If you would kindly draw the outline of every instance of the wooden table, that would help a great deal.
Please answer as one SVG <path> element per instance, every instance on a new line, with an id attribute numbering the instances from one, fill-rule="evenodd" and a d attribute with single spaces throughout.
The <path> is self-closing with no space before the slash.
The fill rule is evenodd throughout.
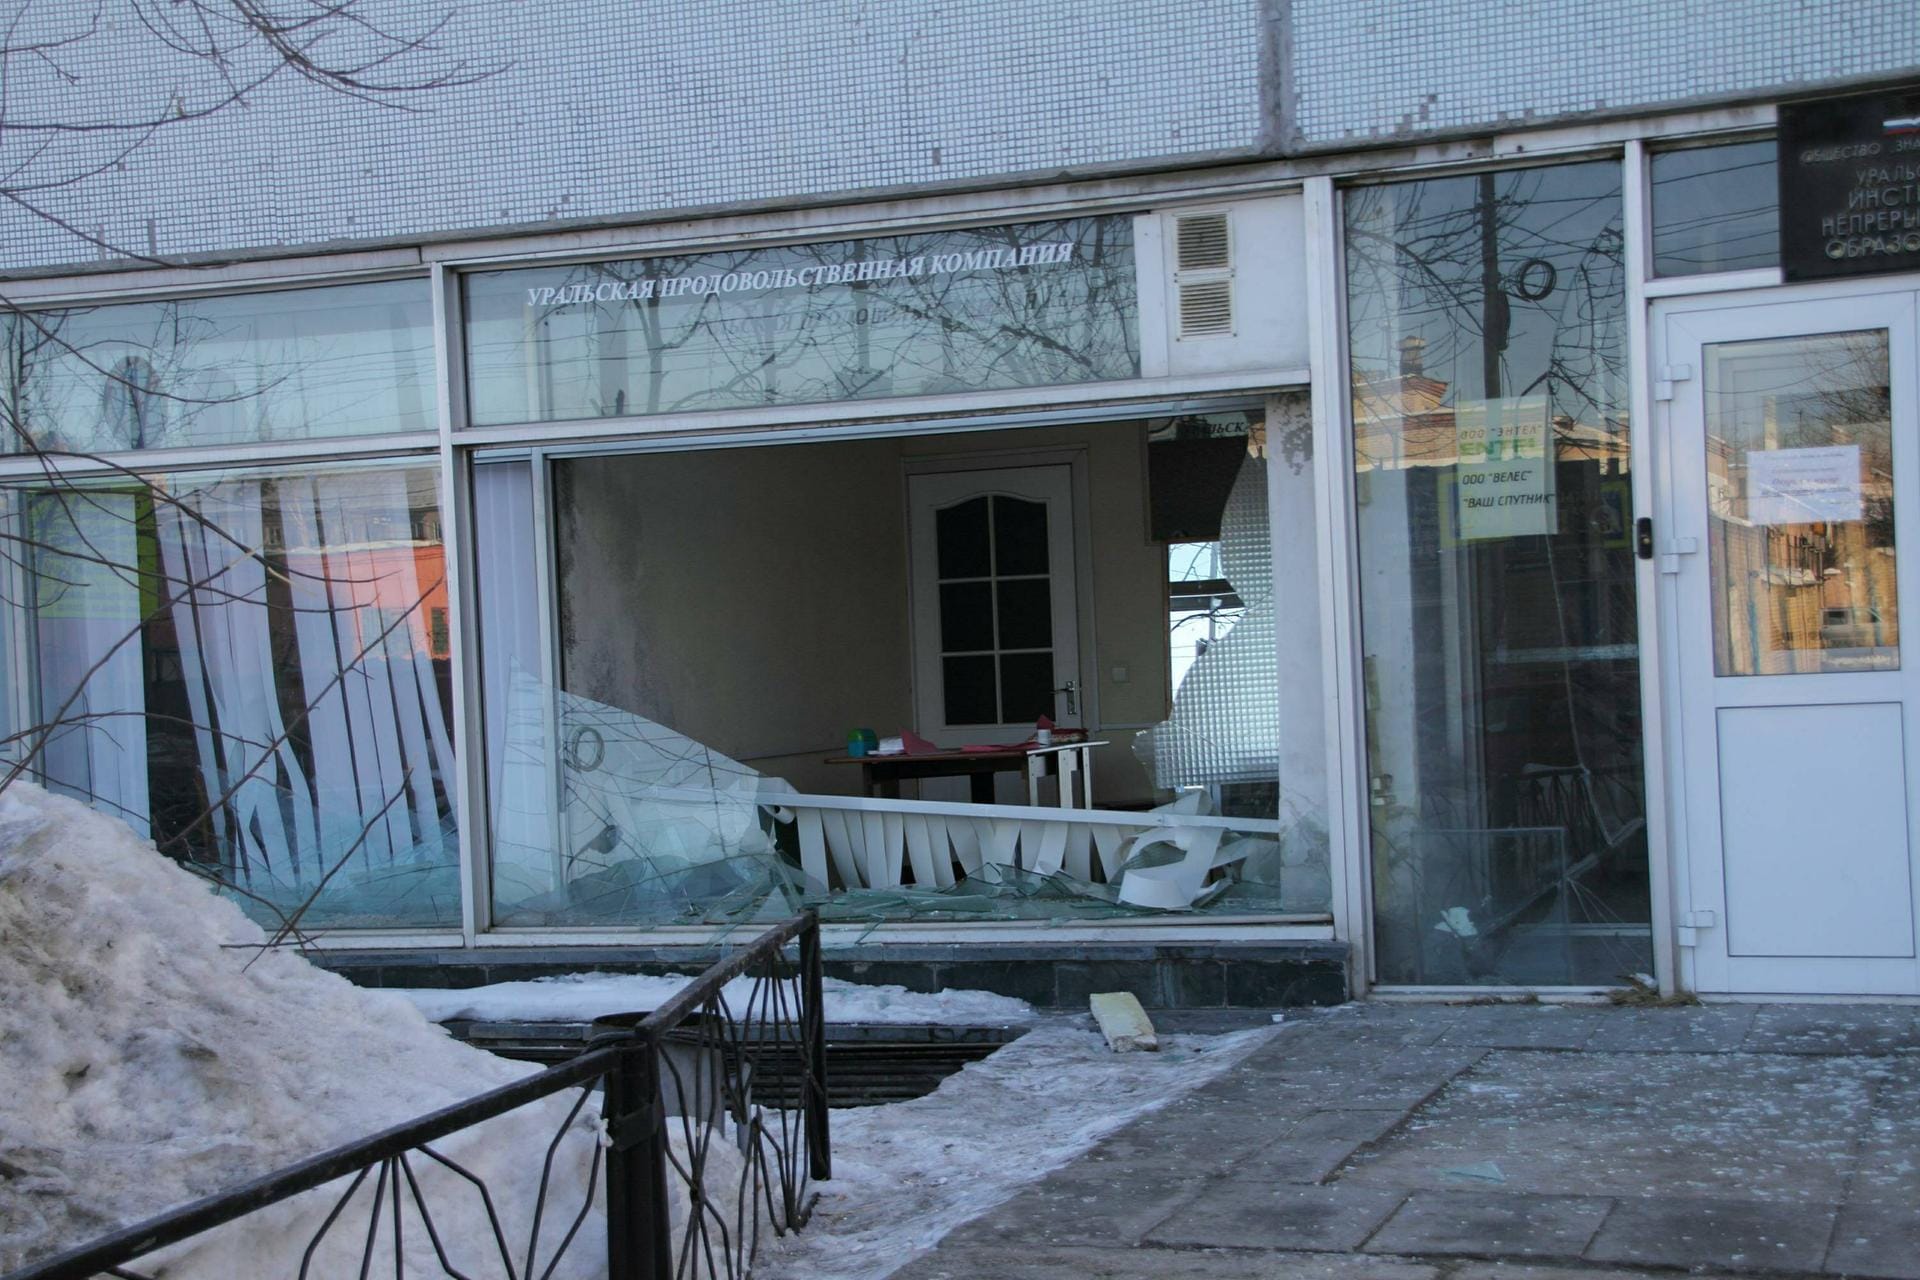
<path id="1" fill-rule="evenodd" d="M 1106 745 L 1104 741 L 1076 741 L 1045 746 L 1019 745 L 988 751 L 943 750 L 935 753 L 852 756 L 841 755 L 824 758 L 827 764 L 860 765 L 867 794 L 899 799 L 901 781 L 940 777 L 966 776 L 970 781 L 970 800 L 983 804 L 994 803 L 993 775 L 1004 772 L 1020 773 L 1027 777 L 1029 803 L 1038 805 L 1038 780 L 1050 773 L 1060 778 L 1059 808 L 1073 808 L 1073 776 L 1079 774 L 1085 807 L 1091 808 L 1091 748 Z"/>

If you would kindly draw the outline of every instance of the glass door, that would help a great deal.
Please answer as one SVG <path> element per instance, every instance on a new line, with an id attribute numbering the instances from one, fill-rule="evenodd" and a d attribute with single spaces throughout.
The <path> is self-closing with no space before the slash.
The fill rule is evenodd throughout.
<path id="1" fill-rule="evenodd" d="M 1677 628 L 1677 786 L 1688 886 L 1682 937 L 1693 953 L 1693 985 L 1705 991 L 1876 994 L 1916 992 L 1913 748 L 1920 692 L 1901 640 L 1901 603 L 1915 597 L 1898 536 L 1916 481 L 1914 294 L 1896 291 L 1841 299 L 1675 309 L 1664 318 L 1665 358 L 1674 389 L 1669 420 L 1672 516 L 1661 564 Z"/>

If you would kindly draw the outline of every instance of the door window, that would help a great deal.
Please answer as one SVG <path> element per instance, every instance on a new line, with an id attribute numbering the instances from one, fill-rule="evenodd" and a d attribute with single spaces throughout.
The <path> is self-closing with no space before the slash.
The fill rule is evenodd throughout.
<path id="1" fill-rule="evenodd" d="M 1716 675 L 1730 677 L 1899 668 L 1888 333 L 1873 330 L 1708 345 L 1703 349 L 1709 556 Z"/>
<path id="2" fill-rule="evenodd" d="M 1005 494 L 979 495 L 938 511 L 935 516 L 944 724 L 983 725 L 1030 722 L 1053 712 L 1054 672 L 1052 590 L 1049 569 L 1047 504 Z"/>

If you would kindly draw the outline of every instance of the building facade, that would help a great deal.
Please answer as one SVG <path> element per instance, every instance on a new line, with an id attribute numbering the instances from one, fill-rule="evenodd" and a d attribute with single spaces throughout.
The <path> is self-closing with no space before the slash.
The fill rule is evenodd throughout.
<path id="1" fill-rule="evenodd" d="M 1131 985 L 1152 1003 L 1266 1003 L 1380 989 L 1597 988 L 1635 976 L 1709 995 L 1918 996 L 1920 694 L 1901 649 L 1899 528 L 1920 486 L 1920 31 L 1896 6 L 1408 3 L 1242 0 L 1164 7 L 681 5 L 665 16 L 607 3 L 476 15 L 394 0 L 420 111 L 268 77 L 236 103 L 111 20 L 29 96 L 51 117 L 103 92 L 126 120 L 175 119 L 132 144 L 106 129 L 12 156 L 33 195 L 0 218 L 7 270 L 6 709 L 24 770 L 123 816 L 268 921 L 313 933 L 341 965 L 491 968 L 658 958 L 811 904 L 846 962 L 877 976 L 990 985 L 1042 999 Z"/>

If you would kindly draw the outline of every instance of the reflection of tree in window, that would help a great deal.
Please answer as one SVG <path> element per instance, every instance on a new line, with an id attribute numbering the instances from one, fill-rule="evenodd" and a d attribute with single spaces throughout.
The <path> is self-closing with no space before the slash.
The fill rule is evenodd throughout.
<path id="1" fill-rule="evenodd" d="M 157 380 L 151 365 L 143 358 L 132 357 L 120 361 L 111 371 L 103 389 L 102 444 L 108 450 L 142 449 L 160 442 L 154 396 Z"/>
<path id="2" fill-rule="evenodd" d="M 1648 961 L 1634 566 L 1621 514 L 1628 509 L 1624 269 L 1619 165 L 1609 162 L 1523 169 L 1361 188 L 1348 195 L 1348 294 L 1360 518 L 1363 642 L 1367 663 L 1380 978 L 1386 981 L 1604 981 Z M 1469 527 L 1455 494 L 1480 458 L 1463 446 L 1457 412 L 1490 401 L 1539 425 L 1551 503 L 1533 527 Z"/>

